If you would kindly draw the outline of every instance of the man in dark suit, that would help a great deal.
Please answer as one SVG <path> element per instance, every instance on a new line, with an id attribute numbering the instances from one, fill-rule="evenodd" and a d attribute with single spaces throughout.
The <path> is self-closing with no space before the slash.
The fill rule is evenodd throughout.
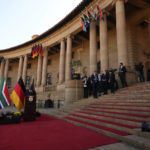
<path id="1" fill-rule="evenodd" d="M 123 89 L 125 87 L 127 87 L 126 76 L 126 68 L 121 61 L 119 69 L 119 75 Z"/>
<path id="2" fill-rule="evenodd" d="M 101 77 L 102 85 L 101 83 L 102 87 L 102 91 L 105 93 L 103 94 L 108 94 L 108 86 L 109 74 L 107 70 L 105 70 Z"/>
<path id="3" fill-rule="evenodd" d="M 97 94 L 98 84 L 98 76 L 95 70 L 94 72 L 91 76 L 92 92 L 93 94 L 94 99 L 95 98 L 97 98 Z"/>
<path id="4" fill-rule="evenodd" d="M 115 82 L 115 75 L 113 71 L 111 69 L 109 72 L 109 86 L 112 94 L 113 92 L 114 94 L 115 88 L 114 86 Z"/>
<path id="5" fill-rule="evenodd" d="M 143 72 L 144 66 L 142 62 L 140 62 L 139 65 L 139 74 L 140 82 L 144 82 L 145 81 L 144 76 L 144 70 Z"/>

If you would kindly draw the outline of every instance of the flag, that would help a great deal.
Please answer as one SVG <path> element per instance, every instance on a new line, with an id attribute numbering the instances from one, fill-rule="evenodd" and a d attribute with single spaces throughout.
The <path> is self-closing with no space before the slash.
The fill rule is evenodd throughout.
<path id="1" fill-rule="evenodd" d="M 93 20 L 93 17 L 89 10 L 86 9 L 86 12 L 89 19 L 90 22 L 92 18 Z"/>
<path id="2" fill-rule="evenodd" d="M 89 19 L 83 12 L 82 15 L 84 20 L 84 24 L 86 28 L 88 27 L 90 22 L 89 23 Z"/>
<path id="3" fill-rule="evenodd" d="M 0 109 L 2 109 L 2 105 L 0 100 Z"/>
<path id="4" fill-rule="evenodd" d="M 91 9 L 92 15 L 95 20 L 97 20 L 97 15 L 94 9 L 93 8 L 92 6 Z"/>
<path id="5" fill-rule="evenodd" d="M 35 46 L 34 50 L 35 48 L 35 54 L 34 52 L 33 58 L 37 57 L 38 55 L 38 46 L 36 44 Z"/>
<path id="6" fill-rule="evenodd" d="M 80 19 L 83 31 L 86 32 L 87 31 L 85 25 L 84 26 L 84 21 L 83 17 L 80 17 Z"/>
<path id="7" fill-rule="evenodd" d="M 99 18 L 102 19 L 103 19 L 102 11 L 99 5 L 97 3 L 97 9 L 99 13 Z"/>
<path id="8" fill-rule="evenodd" d="M 31 54 L 32 58 L 34 58 L 35 50 L 35 45 L 34 47 L 33 45 Z"/>
<path id="9" fill-rule="evenodd" d="M 43 52 L 44 54 L 42 44 L 38 45 L 40 44 L 36 45 L 36 43 L 32 48 L 31 53 L 31 57 L 33 58 L 37 57 L 40 53 L 41 56 L 43 56 Z"/>
<path id="10" fill-rule="evenodd" d="M 20 77 L 17 84 L 16 85 L 11 95 L 11 98 L 17 109 L 20 110 L 24 107 L 25 91 L 26 91 L 25 86 L 23 82 L 22 77 Z"/>
<path id="11" fill-rule="evenodd" d="M 42 44 L 40 46 L 40 52 L 39 52 L 41 55 L 42 57 L 44 54 Z"/>
<path id="12" fill-rule="evenodd" d="M 89 20 L 88 16 L 83 13 L 82 14 L 83 17 L 86 23 L 87 21 L 89 24 Z"/>
<path id="13" fill-rule="evenodd" d="M 36 58 L 34 57 L 38 56 L 38 46 L 36 44 L 34 47 L 33 45 L 32 52 L 32 58 Z"/>
<path id="14" fill-rule="evenodd" d="M 1 82 L 0 85 L 0 109 L 1 109 L 10 105 L 11 103 L 10 95 L 9 94 L 6 81 L 4 77 L 2 76 Z"/>

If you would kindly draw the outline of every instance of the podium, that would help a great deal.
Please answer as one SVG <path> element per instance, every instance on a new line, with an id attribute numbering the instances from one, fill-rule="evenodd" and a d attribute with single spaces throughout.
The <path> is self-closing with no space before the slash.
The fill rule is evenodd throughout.
<path id="1" fill-rule="evenodd" d="M 36 108 L 36 92 L 33 90 L 29 90 L 31 89 L 27 90 L 26 89 L 25 96 L 25 103 L 24 114 L 24 118 L 23 116 L 24 121 L 34 121 L 35 120 Z"/>

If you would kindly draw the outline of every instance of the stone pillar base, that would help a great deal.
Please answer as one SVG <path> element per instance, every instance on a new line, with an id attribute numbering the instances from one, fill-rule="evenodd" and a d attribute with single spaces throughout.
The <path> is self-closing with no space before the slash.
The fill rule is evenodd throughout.
<path id="1" fill-rule="evenodd" d="M 136 83 L 137 83 L 137 77 L 135 72 L 133 71 L 127 71 L 126 73 L 126 77 L 127 85 L 130 86 Z M 122 86 L 121 84 L 120 77 L 118 76 L 118 72 L 115 73 L 116 79 L 118 83 L 119 88 L 123 87 Z"/>
<path id="2" fill-rule="evenodd" d="M 126 72 L 126 79 L 128 86 L 135 84 L 137 81 L 136 77 L 137 79 L 135 72 Z"/>
<path id="3" fill-rule="evenodd" d="M 42 86 L 38 87 L 35 87 L 35 90 L 38 94 L 40 92 L 44 92 L 44 87 Z"/>
<path id="4" fill-rule="evenodd" d="M 65 84 L 61 84 L 57 85 L 57 99 L 63 101 L 65 100 Z"/>
<path id="5" fill-rule="evenodd" d="M 65 82 L 65 105 L 73 102 L 83 98 L 83 84 L 81 80 L 69 80 Z"/>

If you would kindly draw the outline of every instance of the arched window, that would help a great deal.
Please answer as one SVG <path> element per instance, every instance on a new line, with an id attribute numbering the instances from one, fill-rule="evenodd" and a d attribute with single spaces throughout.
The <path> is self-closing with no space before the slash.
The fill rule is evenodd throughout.
<path id="1" fill-rule="evenodd" d="M 100 73 L 101 71 L 101 64 L 100 60 L 97 64 L 97 73 Z"/>
<path id="2" fill-rule="evenodd" d="M 26 87 L 30 88 L 28 87 L 30 87 L 30 83 L 31 79 L 30 76 L 27 76 L 26 79 Z"/>
<path id="3" fill-rule="evenodd" d="M 7 79 L 7 85 L 8 89 L 11 88 L 11 78 L 9 76 Z"/>
<path id="4" fill-rule="evenodd" d="M 51 85 L 51 74 L 49 73 L 47 73 L 46 84 L 47 85 Z"/>

